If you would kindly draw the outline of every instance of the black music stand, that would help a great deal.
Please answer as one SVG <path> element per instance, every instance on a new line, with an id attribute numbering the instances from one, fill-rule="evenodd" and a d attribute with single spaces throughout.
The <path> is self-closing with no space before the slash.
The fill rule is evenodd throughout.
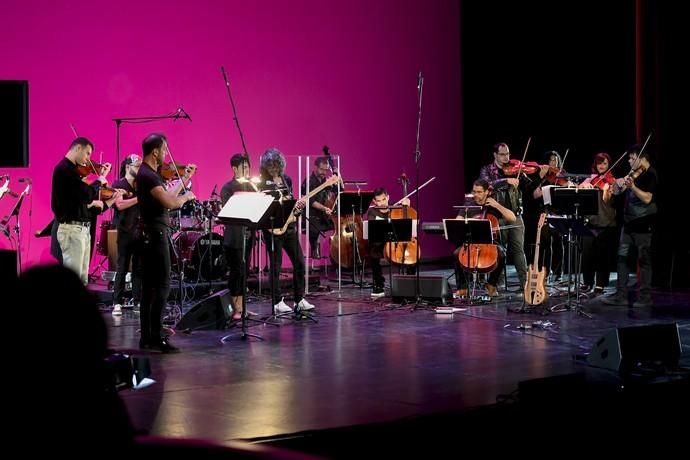
<path id="1" fill-rule="evenodd" d="M 341 217 L 348 214 L 351 215 L 353 225 L 356 225 L 356 216 L 366 213 L 374 197 L 374 191 L 342 191 L 339 197 L 339 208 Z M 359 243 L 357 239 L 357 232 L 353 228 L 353 240 L 352 244 L 353 250 L 353 258 L 352 277 L 351 284 L 356 285 L 362 288 L 363 284 L 364 261 L 359 252 Z M 339 277 L 341 277 L 341 272 L 342 268 L 339 263 Z M 357 272 L 359 272 L 359 281 L 356 281 Z M 358 259 L 362 259 L 359 264 Z"/>
<path id="2" fill-rule="evenodd" d="M 22 274 L 21 241 L 21 230 L 19 216 L 24 197 L 28 194 L 32 184 L 28 184 L 19 196 L 12 209 L 11 212 L 0 221 L 0 230 L 11 242 L 11 231 L 9 227 L 11 218 L 15 216 L 15 225 L 14 230 L 17 237 L 17 244 L 16 248 L 18 273 Z"/>
<path id="3" fill-rule="evenodd" d="M 444 219 L 443 221 L 445 238 L 457 247 L 464 247 L 468 249 L 473 244 L 494 244 L 490 221 L 486 219 L 466 218 L 468 219 Z M 472 272 L 472 291 L 468 297 L 471 303 L 475 296 L 478 273 L 477 266 Z M 468 259 L 467 266 L 470 266 L 470 252 L 467 250 Z M 467 286 L 471 285 L 468 279 Z"/>
<path id="4" fill-rule="evenodd" d="M 243 240 L 242 255 L 243 267 L 241 275 L 242 279 L 242 304 L 241 339 L 245 340 L 249 337 L 253 337 L 263 341 L 262 337 L 247 332 L 247 321 L 264 322 L 248 318 L 246 307 L 246 283 L 247 273 L 246 266 L 247 262 L 246 255 L 247 233 L 259 229 L 267 229 L 279 227 L 276 222 L 280 223 L 281 228 L 288 216 L 281 218 L 284 214 L 281 205 L 270 196 L 259 192 L 239 192 L 232 195 L 218 214 L 218 219 L 225 224 L 241 226 L 243 233 Z M 225 342 L 230 336 L 221 337 L 221 342 Z M 283 220 L 278 222 L 275 217 L 279 217 Z M 272 227 L 275 222 L 277 227 Z"/>
<path id="5" fill-rule="evenodd" d="M 560 312 L 568 310 L 573 310 L 578 314 L 591 319 L 591 315 L 584 311 L 580 303 L 579 281 L 581 261 L 580 241 L 579 237 L 592 235 L 592 230 L 586 227 L 583 220 L 584 215 L 598 215 L 599 189 L 584 189 L 568 187 L 544 187 L 544 204 L 549 207 L 550 211 L 566 217 L 551 216 L 546 218 L 550 225 L 563 234 L 568 234 L 568 275 L 567 302 L 555 305 L 550 308 L 550 312 Z M 574 281 L 575 301 L 571 301 L 571 285 Z M 572 274 L 574 265 L 576 272 Z"/>
<path id="6" fill-rule="evenodd" d="M 366 222 L 367 228 L 367 238 L 370 243 L 375 243 L 389 245 L 399 242 L 408 242 L 412 240 L 413 232 L 413 227 L 412 223 L 413 219 L 373 219 Z M 389 266 L 389 284 L 392 290 L 392 262 Z"/>

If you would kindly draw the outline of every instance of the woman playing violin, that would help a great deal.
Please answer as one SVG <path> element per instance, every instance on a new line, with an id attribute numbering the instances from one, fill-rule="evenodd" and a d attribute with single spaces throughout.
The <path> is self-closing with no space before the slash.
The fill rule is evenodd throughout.
<path id="1" fill-rule="evenodd" d="M 627 283 L 629 274 L 628 257 L 633 246 L 637 248 L 640 275 L 639 282 L 639 297 L 632 307 L 649 307 L 653 305 L 651 294 L 652 269 L 651 260 L 651 244 L 657 212 L 656 193 L 658 180 L 656 170 L 653 168 L 651 154 L 638 144 L 628 149 L 629 156 L 628 160 L 631 167 L 630 173 L 621 179 L 617 179 L 613 189 L 613 194 L 622 194 L 624 198 L 624 224 L 622 229 L 618 248 L 617 265 L 618 278 L 615 294 L 605 299 L 604 303 L 611 305 L 628 305 L 628 294 Z"/>
<path id="2" fill-rule="evenodd" d="M 611 261 L 613 257 L 612 249 L 615 245 L 616 231 L 616 216 L 615 209 L 612 203 L 612 186 L 615 180 L 610 170 L 611 158 L 607 153 L 602 152 L 595 155 L 592 167 L 592 175 L 580 184 L 579 188 L 596 188 L 600 189 L 598 208 L 598 215 L 586 216 L 590 226 L 595 230 L 597 236 L 584 236 L 582 240 L 582 267 L 584 290 L 594 286 L 594 294 L 601 294 L 609 283 Z"/>
<path id="3" fill-rule="evenodd" d="M 490 187 L 488 182 L 483 179 L 478 179 L 474 181 L 472 189 L 472 199 L 467 200 L 465 206 L 482 206 L 482 211 L 476 210 L 466 217 L 475 218 L 486 218 L 490 215 L 494 217 L 496 221 L 502 221 L 509 224 L 515 224 L 517 217 L 514 212 L 502 205 L 490 196 Z M 498 295 L 497 288 L 498 281 L 505 265 L 506 255 L 505 248 L 496 241 L 498 251 L 498 255 L 496 268 L 490 272 L 485 288 L 490 296 L 494 297 Z M 468 279 L 472 274 L 464 271 L 458 256 L 462 248 L 457 248 L 454 254 L 455 272 L 457 292 L 457 296 L 465 296 L 468 292 Z M 457 218 L 464 218 L 466 214 L 461 212 Z M 499 230 L 495 227 L 494 232 Z"/>

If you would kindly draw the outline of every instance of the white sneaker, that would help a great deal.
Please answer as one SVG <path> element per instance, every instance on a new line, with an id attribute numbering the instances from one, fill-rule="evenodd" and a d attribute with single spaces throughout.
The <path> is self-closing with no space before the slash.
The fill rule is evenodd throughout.
<path id="1" fill-rule="evenodd" d="M 122 305 L 118 304 L 116 304 L 113 306 L 112 315 L 115 316 L 121 316 L 122 314 Z"/>
<path id="2" fill-rule="evenodd" d="M 295 309 L 296 308 L 303 311 L 307 311 L 315 309 L 314 305 L 309 303 L 306 299 L 303 298 L 300 302 L 295 305 Z"/>
<path id="3" fill-rule="evenodd" d="M 281 300 L 278 304 L 274 304 L 274 313 L 288 313 L 293 311 L 284 301 L 282 297 Z"/>

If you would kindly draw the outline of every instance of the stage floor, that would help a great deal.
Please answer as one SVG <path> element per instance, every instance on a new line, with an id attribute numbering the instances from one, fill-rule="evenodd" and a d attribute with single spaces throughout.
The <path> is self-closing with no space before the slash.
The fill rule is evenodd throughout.
<path id="1" fill-rule="evenodd" d="M 583 300 L 582 307 L 591 319 L 572 309 L 561 312 L 512 313 L 523 301 L 512 292 L 502 292 L 500 297 L 490 303 L 470 305 L 455 299 L 454 306 L 463 309 L 452 314 L 439 314 L 433 308 L 391 303 L 390 296 L 372 301 L 369 288 L 345 287 L 337 292 L 337 283 L 323 277 L 319 285 L 334 291 L 313 293 L 307 297 L 316 306 L 315 321 L 279 319 L 276 325 L 251 322 L 247 331 L 264 339 L 241 339 L 241 329 L 235 326 L 224 330 L 199 330 L 187 334 L 178 332 L 172 340 L 183 352 L 172 355 L 150 354 L 155 384 L 142 390 L 121 392 L 136 427 L 156 435 L 206 438 L 218 441 L 283 437 L 294 433 L 382 422 L 470 408 L 496 403 L 498 396 L 513 393 L 521 381 L 571 373 L 585 368 L 580 359 L 605 332 L 620 326 L 678 322 L 685 354 L 681 360 L 687 366 L 690 341 L 690 292 L 654 292 L 655 307 L 644 309 L 604 306 L 597 297 Z M 113 317 L 105 310 L 112 348 L 136 349 L 138 341 L 138 314 L 127 310 L 122 317 Z M 271 308 L 268 298 L 254 298 L 247 306 L 261 318 L 270 315 Z M 565 295 L 549 298 L 549 305 L 567 301 Z M 451 275 L 448 270 L 421 271 L 425 274 Z"/>

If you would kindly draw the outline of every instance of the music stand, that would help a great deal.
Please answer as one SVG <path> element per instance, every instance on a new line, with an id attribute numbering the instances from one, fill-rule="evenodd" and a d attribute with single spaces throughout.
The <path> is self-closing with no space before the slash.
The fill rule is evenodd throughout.
<path id="1" fill-rule="evenodd" d="M 342 191 L 339 197 L 339 205 L 340 215 L 351 214 L 353 226 L 357 215 L 362 216 L 368 209 L 374 197 L 374 191 L 361 191 Z M 352 248 L 353 254 L 353 263 L 351 284 L 363 288 L 363 282 L 364 260 L 361 261 L 361 269 L 358 265 L 358 259 L 361 259 L 361 254 L 359 254 L 359 243 L 357 239 L 357 232 L 353 230 L 352 234 L 353 236 Z M 359 283 L 356 280 L 356 275 L 358 271 L 360 275 Z M 339 278 L 341 278 L 341 272 L 342 268 L 339 264 Z"/>
<path id="2" fill-rule="evenodd" d="M 469 246 L 473 244 L 494 244 L 490 221 L 486 219 L 466 218 L 468 219 L 444 219 L 443 222 L 445 238 L 457 247 L 465 246 L 467 254 L 467 266 L 471 266 Z M 478 268 L 476 265 L 472 273 L 472 291 L 469 297 L 470 301 L 475 297 L 476 286 L 478 277 Z"/>
<path id="3" fill-rule="evenodd" d="M 586 215 L 598 215 L 599 189 L 584 189 L 567 187 L 545 186 L 543 190 L 544 203 L 553 212 L 564 215 L 566 217 L 552 216 L 547 218 L 549 224 L 562 233 L 568 235 L 568 275 L 567 302 L 555 305 L 550 308 L 550 312 L 560 312 L 573 309 L 576 313 L 591 319 L 591 315 L 584 311 L 580 303 L 579 280 L 581 260 L 581 253 L 579 245 L 579 237 L 592 235 L 592 231 L 583 224 L 582 217 Z M 575 302 L 571 304 L 571 282 L 575 282 Z M 573 265 L 577 270 L 573 281 Z"/>
<path id="4" fill-rule="evenodd" d="M 11 242 L 11 231 L 9 228 L 9 222 L 13 216 L 15 219 L 15 225 L 14 229 L 17 236 L 17 261 L 18 273 L 21 274 L 22 272 L 21 243 L 21 233 L 19 215 L 24 198 L 28 194 L 32 184 L 28 184 L 17 199 L 9 215 L 5 216 L 0 223 L 0 230 Z"/>
<path id="5" fill-rule="evenodd" d="M 258 192 L 237 192 L 231 196 L 218 214 L 218 219 L 225 224 L 240 226 L 243 231 L 242 257 L 243 265 L 241 272 L 242 282 L 242 310 L 241 333 L 240 338 L 244 340 L 251 337 L 263 340 L 260 336 L 248 333 L 246 323 L 249 319 L 246 310 L 246 254 L 247 232 L 251 230 L 276 228 L 272 226 L 276 215 L 283 216 L 282 207 L 271 196 Z M 221 337 L 221 342 L 225 341 L 229 336 Z M 287 218 L 286 216 L 280 224 L 281 228 Z"/>
<path id="6" fill-rule="evenodd" d="M 377 243 L 387 245 L 399 242 L 408 242 L 412 240 L 413 234 L 413 219 L 372 219 L 364 222 L 363 238 L 371 243 Z M 389 266 L 389 284 L 392 290 L 392 262 Z"/>

